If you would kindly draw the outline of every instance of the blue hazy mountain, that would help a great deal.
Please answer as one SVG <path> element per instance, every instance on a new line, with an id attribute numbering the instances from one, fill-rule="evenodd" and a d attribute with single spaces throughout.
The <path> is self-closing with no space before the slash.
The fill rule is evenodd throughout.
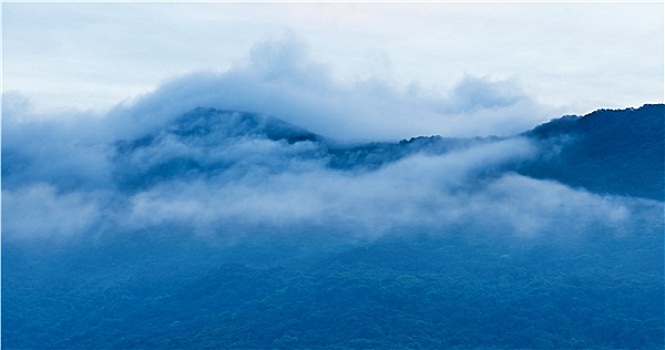
<path id="1" fill-rule="evenodd" d="M 658 200 L 665 198 L 664 166 L 665 152 L 665 106 L 660 105 L 646 105 L 637 109 L 615 110 L 600 110 L 581 117 L 575 116 L 566 116 L 539 126 L 524 134 L 540 143 L 545 151 L 537 160 L 521 166 L 519 172 L 537 178 L 553 179 L 575 187 L 582 187 L 594 192 L 615 194 L 650 198 Z"/>
<path id="2" fill-rule="evenodd" d="M 269 167 L 269 172 L 279 172 L 285 159 L 281 156 L 251 157 L 251 161 L 228 149 L 247 142 L 274 142 L 284 149 L 290 159 L 321 162 L 328 168 L 349 171 L 369 171 L 416 153 L 439 154 L 477 144 L 494 141 L 498 138 L 476 139 L 444 138 L 439 136 L 417 137 L 397 142 L 341 143 L 311 132 L 274 117 L 246 112 L 219 110 L 211 108 L 198 108 L 175 119 L 163 129 L 136 139 L 119 141 L 115 144 L 116 152 L 114 159 L 115 169 L 114 177 L 117 184 L 126 190 L 140 190 L 165 180 L 181 177 L 203 177 L 216 176 L 227 171 L 236 171 L 240 168 L 262 166 Z M 147 153 L 157 153 L 175 143 L 182 147 L 179 152 L 148 159 L 142 156 Z M 251 153 L 262 154 L 263 148 L 253 147 Z"/>
<path id="3" fill-rule="evenodd" d="M 268 115 L 208 108 L 194 109 L 140 136 L 80 150 L 66 140 L 52 147 L 36 147 L 36 154 L 3 140 L 3 221 L 14 207 L 36 206 L 38 215 L 24 218 L 26 225 L 2 225 L 2 347 L 6 349 L 258 349 L 330 348 L 339 349 L 402 348 L 662 349 L 665 344 L 665 283 L 662 209 L 664 168 L 664 105 L 647 105 L 637 109 L 601 110 L 588 115 L 560 117 L 514 137 L 451 138 L 442 136 L 423 136 L 394 142 L 340 143 Z M 300 204 L 303 192 L 296 192 L 296 200 L 274 196 L 254 214 L 251 199 L 267 190 L 289 197 L 302 184 L 309 191 L 334 200 L 375 186 L 385 191 L 354 207 L 362 215 L 375 215 L 400 229 L 378 233 L 383 222 L 367 224 L 348 213 L 322 211 L 333 219 L 284 218 L 279 205 Z M 40 228 L 45 220 L 67 221 L 70 236 L 58 239 L 11 240 L 12 230 Z M 555 209 L 568 203 L 556 203 L 539 216 L 519 216 L 549 199 L 538 196 L 568 189 L 581 203 L 562 215 Z M 205 221 L 216 208 L 188 205 L 197 198 L 220 196 L 214 186 L 228 186 L 228 200 L 206 202 L 209 206 L 242 203 L 226 219 Z M 526 155 L 492 163 L 494 153 L 464 153 L 471 149 L 491 150 L 517 138 L 529 142 L 509 144 L 533 148 Z M 86 162 L 57 162 L 94 153 L 104 149 L 104 177 L 86 168 Z M 432 164 L 456 166 L 459 176 L 433 166 L 420 166 L 404 180 L 382 184 L 386 177 L 403 175 L 419 156 Z M 540 220 L 554 222 L 538 235 L 519 235 L 500 220 L 508 217 L 536 231 Z M 87 217 L 76 210 L 94 199 L 102 219 L 86 227 L 78 224 Z M 609 224 L 595 226 L 594 209 L 589 203 L 609 206 Z M 519 190 L 521 185 L 530 185 L 518 199 L 517 209 L 504 208 L 506 192 Z M 442 226 L 436 224 L 465 210 L 475 215 L 461 224 Z M 157 212 L 162 203 L 170 216 L 188 211 L 192 221 L 173 221 Z M 420 170 L 437 171 L 438 178 L 420 187 L 411 185 L 429 176 L 416 176 Z M 329 186 L 356 186 L 345 192 L 336 187 L 318 193 L 314 178 Z M 401 227 L 385 211 L 401 219 L 411 211 L 416 219 Z M 191 186 L 204 188 L 189 197 L 175 196 Z M 57 203 L 65 207 L 57 215 L 45 216 Z M 466 157 L 477 157 L 472 171 L 466 171 Z M 143 206 L 147 219 L 126 208 Z M 382 172 L 371 181 L 355 182 L 357 178 Z M 245 222 L 264 214 L 273 221 Z M 27 187 L 30 201 L 15 199 Z M 530 195 L 535 183 L 549 190 Z M 364 197 L 356 196 L 342 204 L 354 205 Z M 399 202 L 415 199 L 416 205 L 401 207 Z M 449 203 L 442 213 L 431 206 Z M 364 211 L 363 205 L 377 207 L 375 211 Z M 449 155 L 452 161 L 436 163 Z"/>
<path id="4" fill-rule="evenodd" d="M 115 170 L 114 176 L 120 187 L 134 190 L 181 176 L 210 176 L 233 168 L 244 162 L 243 158 L 234 153 L 224 154 L 224 150 L 232 147 L 240 141 L 255 140 L 263 140 L 293 144 L 304 141 L 319 142 L 322 137 L 273 117 L 244 112 L 225 111 L 208 108 L 198 108 L 173 120 L 169 125 L 155 133 L 146 135 L 133 140 L 117 142 L 115 146 L 117 151 L 114 158 Z M 173 143 L 177 143 L 182 151 L 163 155 L 157 159 L 137 159 L 145 152 L 158 152 Z M 293 156 L 300 157 L 317 157 L 316 153 L 306 152 L 302 154 L 298 152 Z M 221 155 L 211 157 L 217 150 Z M 279 167 L 278 162 L 272 162 L 272 166 Z"/>
<path id="5" fill-rule="evenodd" d="M 214 159 L 201 156 L 227 147 L 240 139 L 262 139 L 294 145 L 300 142 L 308 142 L 311 146 L 292 152 L 292 157 L 319 160 L 331 168 L 343 170 L 371 170 L 417 153 L 437 155 L 478 144 L 495 142 L 502 138 L 448 138 L 439 136 L 417 137 L 397 142 L 379 142 L 360 144 L 341 144 L 273 117 L 251 113 L 199 108 L 176 119 L 164 129 L 137 139 L 117 143 L 117 180 L 122 187 L 141 187 L 177 176 L 197 174 L 203 176 L 219 173 L 232 168 L 243 160 L 231 155 Z M 537 143 L 539 154 L 535 159 L 495 170 L 500 172 L 513 171 L 535 178 L 554 180 L 573 187 L 580 187 L 596 193 L 641 197 L 659 200 L 665 198 L 664 166 L 665 152 L 665 128 L 664 105 L 646 105 L 637 109 L 613 110 L 600 110 L 584 116 L 566 116 L 548 122 L 522 134 Z M 140 150 L 164 148 L 166 142 L 175 140 L 197 152 L 176 154 L 142 165 L 139 172 L 135 166 L 128 166 Z"/>

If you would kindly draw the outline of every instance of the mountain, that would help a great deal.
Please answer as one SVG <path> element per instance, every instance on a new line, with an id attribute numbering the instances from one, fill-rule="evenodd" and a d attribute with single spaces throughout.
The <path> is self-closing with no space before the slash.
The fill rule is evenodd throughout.
<path id="1" fill-rule="evenodd" d="M 343 144 L 306 130 L 274 117 L 254 113 L 203 108 L 198 108 L 175 119 L 162 129 L 135 139 L 115 142 L 115 154 L 113 158 L 115 182 L 122 188 L 129 190 L 145 189 L 162 181 L 185 176 L 213 176 L 240 168 L 258 166 L 270 166 L 272 171 L 277 171 L 293 159 L 318 162 L 331 169 L 351 171 L 362 170 L 373 170 L 416 153 L 439 154 L 481 143 L 486 143 L 497 139 L 466 139 L 433 137 L 417 137 L 397 142 L 376 142 L 360 144 Z"/>
<path id="2" fill-rule="evenodd" d="M 574 187 L 582 187 L 593 192 L 614 194 L 663 200 L 665 196 L 665 104 L 653 104 L 636 109 L 612 110 L 599 110 L 582 117 L 574 116 L 563 117 L 537 127 L 524 135 L 537 142 L 543 151 L 539 158 L 518 168 L 519 172 L 528 176 L 544 179 L 552 179 Z"/>
<path id="3" fill-rule="evenodd" d="M 288 145 L 305 141 L 318 142 L 322 137 L 273 117 L 253 113 L 219 110 L 211 108 L 198 108 L 175 119 L 171 123 L 155 133 L 148 134 L 136 139 L 117 141 L 113 158 L 115 182 L 123 189 L 134 190 L 149 187 L 162 181 L 189 175 L 209 176 L 225 171 L 246 161 L 245 157 L 237 152 L 237 147 L 245 142 L 256 141 L 283 142 Z M 254 152 L 261 153 L 260 149 L 254 148 Z M 317 155 L 306 155 L 311 158 Z"/>
<path id="4" fill-rule="evenodd" d="M 355 170 L 372 170 L 414 154 L 439 155 L 476 145 L 487 144 L 506 139 L 495 137 L 462 139 L 437 136 L 417 137 L 397 142 L 377 142 L 361 144 L 341 144 L 273 117 L 251 113 L 203 108 L 198 108 L 174 120 L 164 129 L 137 139 L 116 142 L 115 179 L 122 188 L 142 188 L 174 177 L 197 174 L 203 176 L 220 173 L 244 162 L 243 156 L 227 151 L 236 145 L 249 140 L 266 140 L 290 146 L 307 143 L 307 147 L 291 147 L 289 157 L 324 162 L 328 168 L 350 171 Z M 502 167 L 501 172 L 513 171 L 533 178 L 554 180 L 572 187 L 579 187 L 595 193 L 639 197 L 661 200 L 665 197 L 665 105 L 659 104 L 621 110 L 600 110 L 584 116 L 565 116 L 541 125 L 516 137 L 526 137 L 537 145 L 539 154 L 535 158 Z M 181 146 L 169 155 L 156 150 L 167 149 L 175 144 Z M 161 156 L 145 159 L 140 157 L 152 150 Z M 262 153 L 263 149 L 255 148 L 251 152 Z"/>

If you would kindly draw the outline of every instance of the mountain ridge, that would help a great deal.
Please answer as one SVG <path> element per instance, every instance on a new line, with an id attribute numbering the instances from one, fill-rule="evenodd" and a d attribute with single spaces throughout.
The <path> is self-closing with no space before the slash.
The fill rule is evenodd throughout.
<path id="1" fill-rule="evenodd" d="M 160 148 L 175 139 L 200 153 L 232 147 L 229 143 L 239 140 L 268 140 L 289 147 L 308 144 L 293 150 L 292 156 L 322 161 L 330 168 L 345 171 L 371 171 L 414 154 L 440 155 L 463 148 L 522 136 L 537 145 L 539 154 L 534 159 L 507 165 L 499 171 L 511 171 L 534 178 L 552 180 L 597 193 L 640 197 L 662 200 L 665 196 L 663 141 L 665 137 L 664 104 L 655 104 L 619 110 L 602 109 L 583 116 L 563 116 L 512 137 L 499 137 L 451 138 L 439 136 L 420 136 L 393 142 L 375 142 L 348 144 L 339 143 L 274 117 L 253 113 L 199 107 L 177 118 L 159 132 L 128 141 L 117 141 L 116 146 L 116 161 L 120 163 L 140 150 L 160 143 Z M 185 174 L 218 172 L 243 159 L 220 159 L 216 162 L 203 162 L 192 154 L 176 154 L 142 172 L 133 168 L 131 173 L 116 172 L 116 180 L 125 184 L 153 182 Z"/>
<path id="2" fill-rule="evenodd" d="M 522 174 L 541 179 L 552 179 L 576 187 L 581 187 L 596 192 L 649 198 L 662 201 L 665 197 L 665 145 L 665 104 L 648 104 L 636 109 L 632 108 L 620 110 L 601 109 L 583 116 L 565 116 L 541 125 L 523 134 L 541 145 L 546 151 L 545 155 L 529 164 L 524 164 L 516 170 Z"/>

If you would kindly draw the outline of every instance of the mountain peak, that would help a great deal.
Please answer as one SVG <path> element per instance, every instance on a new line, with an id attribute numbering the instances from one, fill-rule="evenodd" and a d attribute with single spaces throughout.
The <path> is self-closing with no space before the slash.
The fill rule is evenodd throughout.
<path id="1" fill-rule="evenodd" d="M 255 113 L 199 107 L 176 119 L 169 128 L 170 133 L 183 137 L 204 137 L 210 135 L 219 138 L 239 137 L 246 136 L 265 137 L 274 141 L 284 140 L 291 144 L 300 141 L 316 141 L 321 138 L 315 134 L 274 117 Z"/>

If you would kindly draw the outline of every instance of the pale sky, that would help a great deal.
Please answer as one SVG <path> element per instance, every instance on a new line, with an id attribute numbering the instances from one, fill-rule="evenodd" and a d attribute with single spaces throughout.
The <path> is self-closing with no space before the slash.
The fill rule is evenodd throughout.
<path id="1" fill-rule="evenodd" d="M 17 93 L 29 99 L 37 110 L 89 109 L 103 111 L 122 101 L 153 90 L 175 77 L 194 72 L 209 71 L 221 74 L 230 69 L 244 65 L 257 44 L 287 32 L 298 39 L 310 60 L 317 63 L 341 86 L 374 80 L 396 91 L 418 90 L 421 95 L 446 96 L 467 76 L 517 87 L 547 111 L 582 114 L 600 108 L 637 107 L 645 103 L 663 103 L 663 3 L 271 3 L 3 3 L 2 7 L 3 45 L 3 92 Z"/>

